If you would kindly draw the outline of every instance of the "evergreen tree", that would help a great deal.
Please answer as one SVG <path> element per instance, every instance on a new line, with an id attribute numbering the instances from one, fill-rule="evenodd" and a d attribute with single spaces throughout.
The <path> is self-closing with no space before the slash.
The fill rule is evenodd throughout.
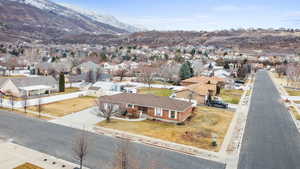
<path id="1" fill-rule="evenodd" d="M 182 65 L 180 69 L 179 75 L 180 75 L 181 80 L 184 80 L 192 77 L 193 76 L 193 72 L 189 62 L 187 62 L 183 64 Z"/>
<path id="2" fill-rule="evenodd" d="M 193 56 L 194 56 L 196 52 L 197 51 L 193 48 L 190 54 Z"/>
<path id="3" fill-rule="evenodd" d="M 229 63 L 227 62 L 225 62 L 224 67 L 225 71 L 226 70 L 230 69 Z"/>
<path id="4" fill-rule="evenodd" d="M 65 90 L 65 77 L 63 72 L 61 72 L 59 76 L 59 92 L 64 92 Z"/>

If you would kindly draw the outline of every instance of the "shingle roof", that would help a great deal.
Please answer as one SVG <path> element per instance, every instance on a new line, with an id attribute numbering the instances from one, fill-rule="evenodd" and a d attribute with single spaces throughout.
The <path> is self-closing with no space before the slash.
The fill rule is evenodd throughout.
<path id="1" fill-rule="evenodd" d="M 192 106 L 192 103 L 184 101 L 169 98 L 169 97 L 151 95 L 147 94 L 124 93 L 123 93 L 119 94 L 118 94 L 110 96 L 105 96 L 101 97 L 101 101 L 104 102 L 113 103 L 118 104 L 116 103 L 127 104 L 131 104 L 143 106 L 148 107 L 157 107 L 170 110 L 183 111 Z"/>
<path id="2" fill-rule="evenodd" d="M 97 91 L 101 89 L 101 87 L 92 87 L 94 86 L 90 87 L 89 86 L 88 90 L 92 90 Z"/>
<path id="3" fill-rule="evenodd" d="M 183 91 L 189 90 L 194 92 L 200 95 L 203 95 L 204 96 L 208 94 L 209 90 L 214 91 L 216 91 L 216 85 L 212 84 L 205 84 L 197 83 L 199 84 L 195 84 L 187 86 L 185 89 L 175 92 L 175 93 L 179 93 Z"/>
<path id="4" fill-rule="evenodd" d="M 27 77 L 13 78 L 9 78 L 16 86 L 17 87 L 35 86 L 36 85 L 48 85 L 46 86 L 58 84 L 58 82 L 51 76 L 40 76 L 38 77 Z"/>

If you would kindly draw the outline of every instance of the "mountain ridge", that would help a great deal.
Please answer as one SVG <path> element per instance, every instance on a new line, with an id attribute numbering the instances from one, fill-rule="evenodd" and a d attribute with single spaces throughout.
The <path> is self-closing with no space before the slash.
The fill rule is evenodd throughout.
<path id="1" fill-rule="evenodd" d="M 31 33 L 29 32 L 37 33 L 37 30 L 43 29 L 40 34 L 41 39 L 54 37 L 63 35 L 64 34 L 78 34 L 82 33 L 95 34 L 126 34 L 133 31 L 125 30 L 130 26 L 123 24 L 127 26 L 126 28 L 116 27 L 116 26 L 101 22 L 86 15 L 69 8 L 60 5 L 49 0 L 0 0 L 0 19 L 1 23 L 5 24 L 8 31 L 13 32 L 22 32 Z M 58 33 L 53 36 L 54 30 Z"/>

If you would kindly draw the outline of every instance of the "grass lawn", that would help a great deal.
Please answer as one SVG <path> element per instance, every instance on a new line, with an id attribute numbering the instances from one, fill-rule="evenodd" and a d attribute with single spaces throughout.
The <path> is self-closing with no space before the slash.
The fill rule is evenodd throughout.
<path id="1" fill-rule="evenodd" d="M 297 112 L 296 108 L 292 106 L 289 107 L 289 108 L 292 112 L 294 116 L 297 120 L 300 120 L 300 116 L 299 112 Z"/>
<path id="2" fill-rule="evenodd" d="M 84 96 L 86 97 L 81 97 L 73 99 L 66 100 L 58 102 L 42 105 L 42 113 L 49 114 L 55 116 L 60 117 L 73 113 L 78 112 L 91 107 L 95 105 L 95 102 L 96 98 L 94 97 L 90 97 Z M 28 109 L 33 111 L 37 111 L 37 106 L 32 106 L 34 107 L 29 107 Z"/>
<path id="3" fill-rule="evenodd" d="M 18 78 L 25 77 L 27 76 L 21 75 L 10 75 L 8 76 L 0 76 L 0 78 Z"/>
<path id="4" fill-rule="evenodd" d="M 140 88 L 139 90 L 138 88 L 138 93 L 143 94 L 152 94 L 158 96 L 171 96 L 171 95 L 174 91 L 169 89 L 159 88 Z"/>
<path id="5" fill-rule="evenodd" d="M 223 89 L 222 91 L 221 89 L 221 93 L 220 96 L 224 102 L 232 104 L 238 104 L 240 102 L 241 96 L 242 96 L 244 91 L 242 90 L 237 90 L 235 89 L 231 90 L 227 90 Z"/>
<path id="6" fill-rule="evenodd" d="M 42 168 L 37 166 L 30 163 L 26 163 L 24 164 L 19 166 L 13 169 L 44 169 Z"/>
<path id="7" fill-rule="evenodd" d="M 154 81 L 150 84 L 154 84 L 167 85 L 173 85 L 173 84 L 166 82 L 158 81 Z"/>
<path id="8" fill-rule="evenodd" d="M 28 117 L 37 118 L 44 120 L 52 120 L 52 118 L 45 116 L 41 115 L 40 118 L 38 115 L 31 113 L 28 112 L 26 113 L 23 111 L 15 109 L 11 110 L 10 108 L 0 108 L 0 110 L 8 111 L 10 112 L 14 112 Z"/>
<path id="9" fill-rule="evenodd" d="M 300 90 L 296 90 L 288 88 L 285 88 L 285 89 L 290 96 L 300 96 Z"/>
<path id="10" fill-rule="evenodd" d="M 119 120 L 112 120 L 109 124 L 105 121 L 101 122 L 97 124 L 98 126 L 110 128 L 129 132 L 156 138 L 177 143 L 215 151 L 219 150 L 231 121 L 234 113 L 224 109 L 219 109 L 205 106 L 201 106 L 196 109 L 194 116 L 191 121 L 187 121 L 185 125 L 179 125 L 168 123 L 148 120 L 140 122 L 131 122 Z M 212 135 L 216 135 L 218 144 L 216 147 L 212 146 Z"/>

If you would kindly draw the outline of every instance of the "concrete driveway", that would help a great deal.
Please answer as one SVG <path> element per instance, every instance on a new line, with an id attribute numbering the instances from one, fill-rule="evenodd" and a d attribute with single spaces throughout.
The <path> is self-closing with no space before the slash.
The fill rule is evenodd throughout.
<path id="1" fill-rule="evenodd" d="M 92 130 L 95 124 L 104 120 L 104 118 L 98 117 L 97 114 L 96 109 L 97 111 L 97 107 L 91 107 L 93 108 L 86 109 L 82 111 L 75 113 L 59 118 L 49 121 L 50 122 L 70 127 L 79 129 Z"/>

